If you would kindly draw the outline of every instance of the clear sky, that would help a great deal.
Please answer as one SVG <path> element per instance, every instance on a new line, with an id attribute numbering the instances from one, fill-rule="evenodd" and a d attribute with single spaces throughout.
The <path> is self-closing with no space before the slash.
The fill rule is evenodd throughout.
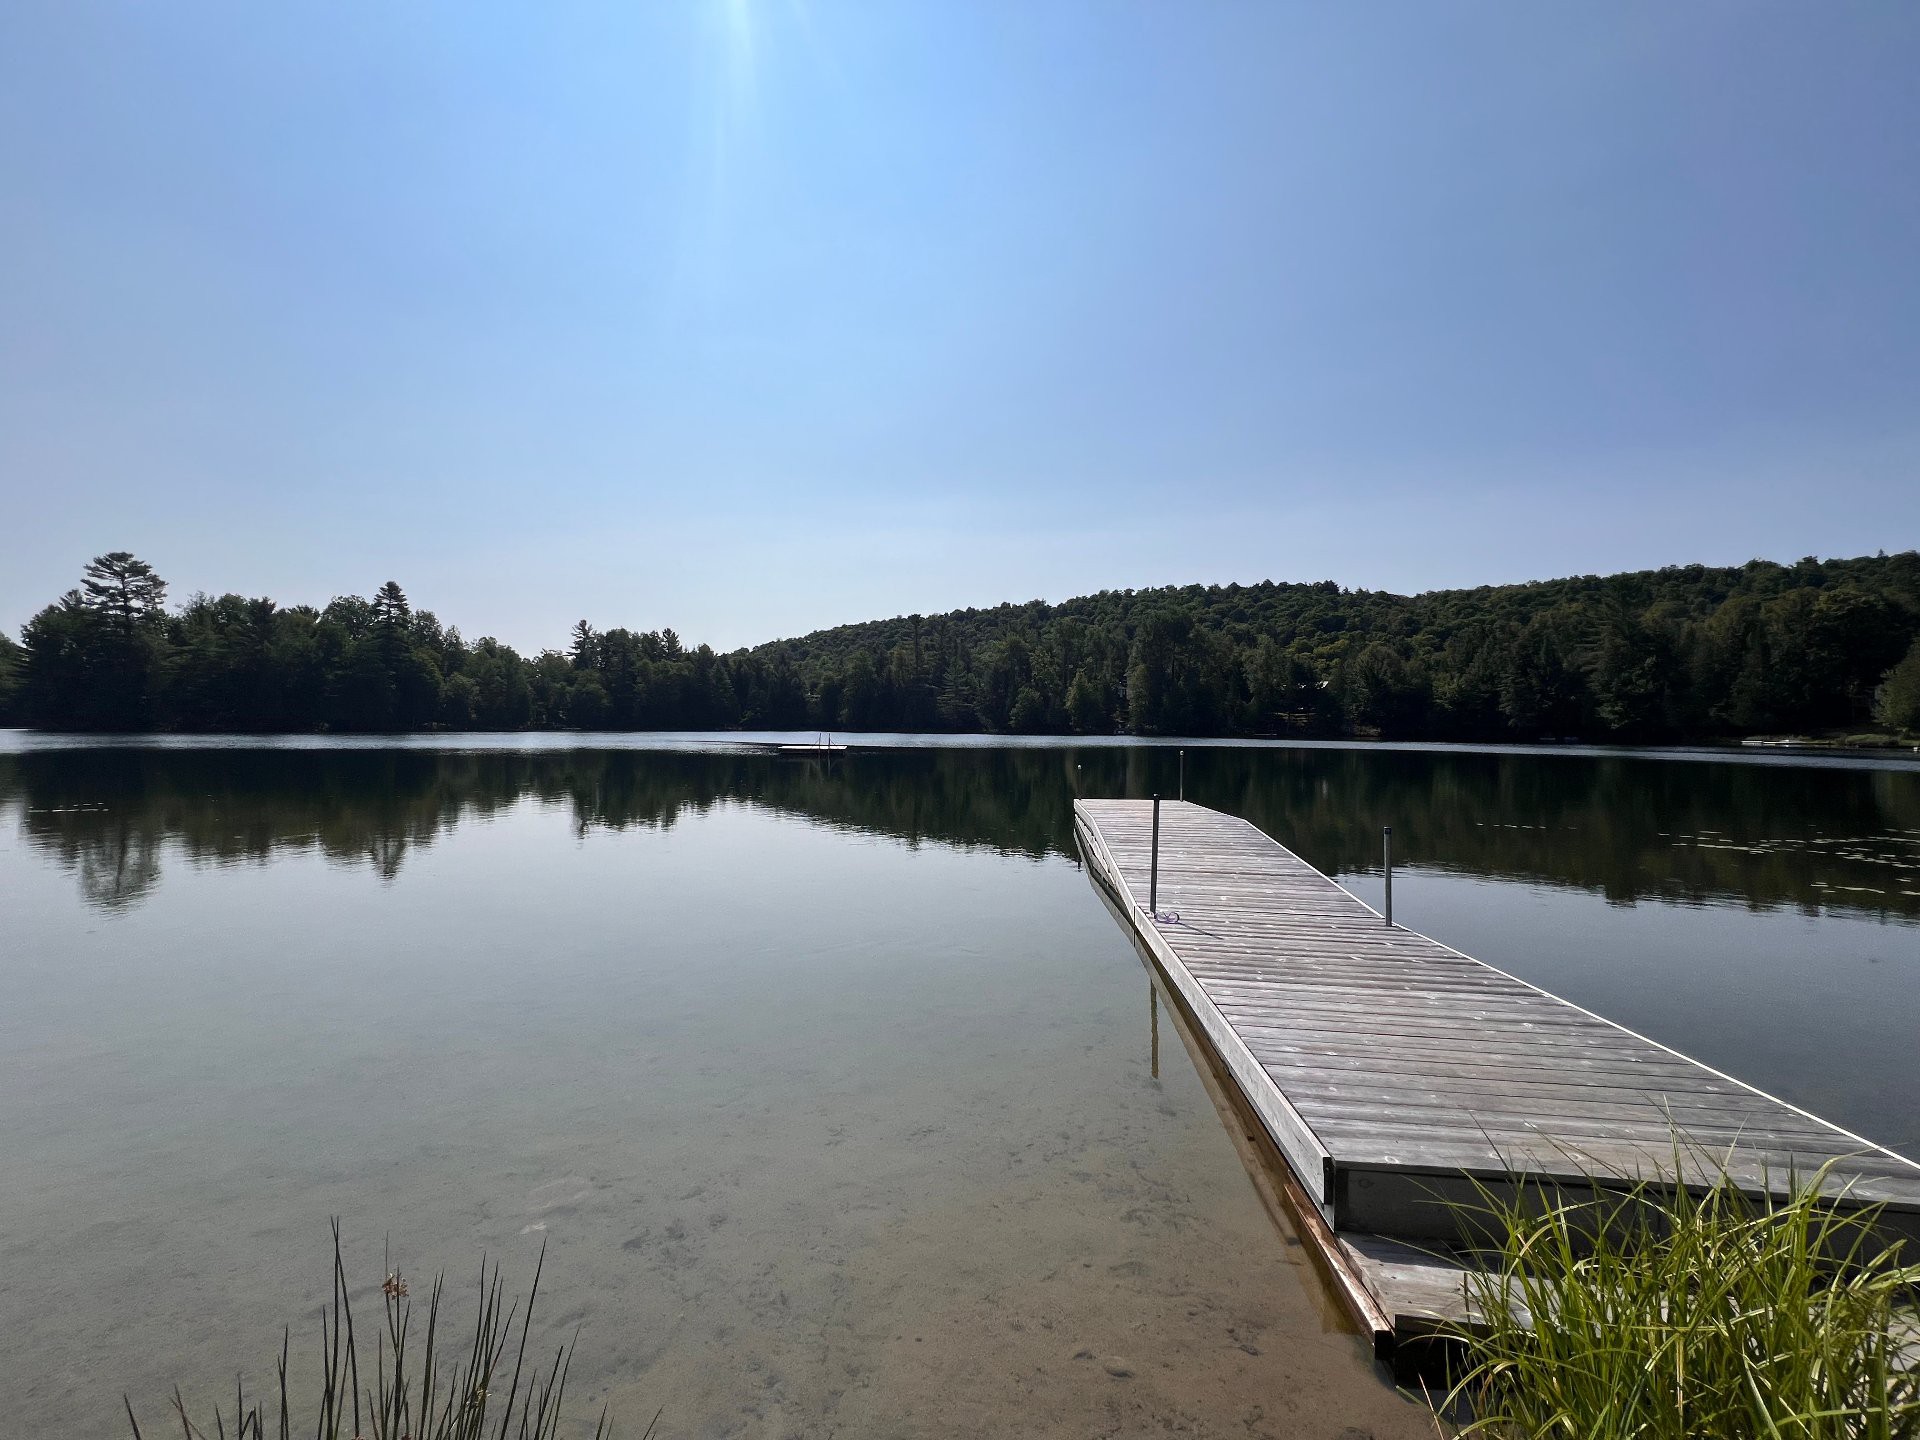
<path id="1" fill-rule="evenodd" d="M 1920 4 L 1602 4 L 1056 0 L 648 0 L 602 5 L 12 2 L 0 8 L 0 624 L 13 630 L 103 549 L 134 549 L 174 585 L 316 603 L 394 578 L 446 621 L 532 649 L 563 644 L 570 621 L 677 630 L 726 648 L 847 620 L 1173 582 L 1314 578 L 1402 591 L 1675 563 L 1864 553 L 1920 545 Z"/>

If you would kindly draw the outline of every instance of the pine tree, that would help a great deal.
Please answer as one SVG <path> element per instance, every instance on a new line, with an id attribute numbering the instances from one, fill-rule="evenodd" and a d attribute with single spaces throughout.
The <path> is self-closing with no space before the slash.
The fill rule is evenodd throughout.
<path id="1" fill-rule="evenodd" d="M 575 669 L 587 669 L 594 666 L 596 654 L 596 633 L 584 618 L 575 623 L 571 631 L 572 639 L 571 653 Z"/>
<path id="2" fill-rule="evenodd" d="M 84 603 L 101 615 L 124 637 L 130 636 L 143 621 L 159 615 L 164 604 L 167 585 L 149 565 L 128 552 L 120 551 L 98 556 L 83 568 Z"/>
<path id="3" fill-rule="evenodd" d="M 396 581 L 388 580 L 376 593 L 371 603 L 376 622 L 392 630 L 403 624 L 411 616 L 411 609 L 405 593 Z"/>

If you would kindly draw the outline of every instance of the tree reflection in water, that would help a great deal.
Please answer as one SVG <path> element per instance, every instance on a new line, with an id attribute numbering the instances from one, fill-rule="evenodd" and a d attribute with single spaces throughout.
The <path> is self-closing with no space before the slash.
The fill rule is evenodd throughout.
<path id="1" fill-rule="evenodd" d="M 578 832 L 672 826 L 682 814 L 735 803 L 765 807 L 837 828 L 1028 856 L 1072 855 L 1071 804 L 1076 795 L 1173 793 L 1179 757 L 1167 747 L 1066 746 L 871 750 L 830 763 L 787 761 L 765 753 L 579 749 L 520 752 L 412 749 L 40 750 L 0 756 L 0 807 L 13 812 L 30 844 L 73 872 L 87 902 L 108 910 L 134 905 L 158 883 L 166 864 L 237 865 L 308 850 L 396 881 L 410 853 L 460 825 L 526 802 L 569 806 Z M 1445 750 L 1200 747 L 1186 753 L 1187 797 L 1246 817 L 1334 876 L 1377 869 L 1379 826 L 1391 823 L 1408 865 L 1597 891 L 1616 903 L 1656 900 L 1920 917 L 1920 769 L 1686 762 L 1622 755 L 1514 754 Z"/>

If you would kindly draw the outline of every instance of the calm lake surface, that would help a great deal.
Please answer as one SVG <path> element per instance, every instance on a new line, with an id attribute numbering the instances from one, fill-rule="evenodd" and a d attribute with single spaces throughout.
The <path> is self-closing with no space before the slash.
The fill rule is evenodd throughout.
<path id="1" fill-rule="evenodd" d="M 734 737 L 438 737 L 432 740 L 86 742 L 0 731 L 0 1412 L 9 1434 L 115 1434 L 123 1389 L 156 1424 L 173 1382 L 210 1404 L 240 1369 L 266 1384 L 283 1323 L 309 1330 L 328 1283 L 328 1216 L 341 1215 L 371 1314 L 384 1247 L 418 1280 L 446 1268 L 463 1303 L 483 1249 L 523 1284 L 548 1243 L 542 1327 L 557 1343 L 580 1328 L 572 1393 L 635 1436 L 661 1406 L 663 1435 L 1195 1434 L 1430 1437 L 1431 1422 L 1384 1384 L 1323 1294 L 1297 1243 L 1268 1217 L 1183 1049 L 1166 1034 L 1152 1075 L 1148 976 L 1073 859 L 1071 799 L 1176 789 L 1172 747 L 895 741 L 826 766 L 749 751 Z M 1920 777 L 1911 762 L 1189 744 L 1186 796 L 1249 818 L 1377 905 L 1380 825 L 1396 829 L 1395 918 L 1888 1145 L 1920 1145 Z"/>

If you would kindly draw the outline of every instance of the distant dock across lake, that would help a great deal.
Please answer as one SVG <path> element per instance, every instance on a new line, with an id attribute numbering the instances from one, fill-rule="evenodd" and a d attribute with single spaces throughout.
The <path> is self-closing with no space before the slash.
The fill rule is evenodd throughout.
<path id="1" fill-rule="evenodd" d="M 1149 960 L 1224 1084 L 1285 1162 L 1288 1205 L 1348 1307 L 1382 1351 L 1466 1316 L 1462 1269 L 1445 1251 L 1464 1239 L 1459 1205 L 1535 1183 L 1578 1193 L 1648 1180 L 1704 1186 L 1724 1175 L 1752 1195 L 1782 1194 L 1827 1167 L 1825 1184 L 1839 1205 L 1879 1204 L 1887 1231 L 1920 1240 L 1920 1164 L 1383 917 L 1249 822 L 1190 802 L 1159 802 L 1145 799 L 1077 799 L 1075 833 L 1090 875 Z"/>

